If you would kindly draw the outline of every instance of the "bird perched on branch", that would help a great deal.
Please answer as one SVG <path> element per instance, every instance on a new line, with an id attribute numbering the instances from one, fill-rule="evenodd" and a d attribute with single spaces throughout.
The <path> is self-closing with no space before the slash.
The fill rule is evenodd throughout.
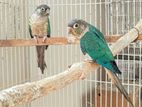
<path id="1" fill-rule="evenodd" d="M 80 43 L 81 49 L 84 55 L 87 54 L 97 63 L 101 65 L 107 69 L 107 72 L 110 77 L 115 85 L 128 101 L 133 107 L 134 107 L 132 102 L 128 95 L 127 91 L 125 89 L 122 84 L 121 84 L 119 79 L 116 74 L 121 74 L 121 72 L 116 64 L 112 53 L 108 46 L 108 45 L 105 39 L 103 34 L 95 27 L 92 25 L 88 23 L 83 20 L 77 19 L 72 19 L 68 24 L 68 30 L 69 34 L 72 34 L 76 39 L 80 39 Z"/>
<path id="2" fill-rule="evenodd" d="M 29 20 L 29 30 L 31 38 L 34 38 L 38 44 L 38 38 L 43 38 L 42 42 L 45 42 L 46 38 L 49 37 L 50 37 L 50 24 L 49 17 L 50 11 L 50 7 L 44 4 L 43 5 L 39 5 L 35 10 L 33 14 L 31 16 Z M 41 70 L 43 75 L 44 71 L 45 67 L 46 69 L 46 64 L 44 59 L 45 49 L 49 48 L 47 47 L 49 46 L 36 46 L 37 54 L 37 58 L 38 66 Z"/>

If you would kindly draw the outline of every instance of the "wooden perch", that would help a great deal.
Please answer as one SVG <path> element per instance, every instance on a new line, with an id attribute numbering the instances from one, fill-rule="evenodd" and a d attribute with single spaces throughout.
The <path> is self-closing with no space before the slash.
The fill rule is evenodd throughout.
<path id="1" fill-rule="evenodd" d="M 4 40 L 0 40 L 0 47 L 12 47 L 25 46 L 29 46 L 44 45 L 61 45 L 74 44 L 78 44 L 79 42 L 79 40 L 75 40 L 75 41 L 71 43 L 69 42 L 68 41 L 66 37 L 50 37 L 52 38 L 48 38 L 45 42 L 46 43 L 43 43 L 41 38 L 39 39 L 39 43 L 36 43 L 34 39 L 12 39 Z M 118 39 L 122 37 L 123 36 L 117 35 L 108 35 L 104 37 L 106 38 L 106 40 L 110 43 L 116 42 Z M 140 36 L 136 39 L 138 40 L 142 40 L 142 35 L 138 35 Z"/>
<path id="2" fill-rule="evenodd" d="M 6 89 L 0 92 L 0 107 L 8 107 L 15 106 L 19 104 L 26 103 L 30 102 L 38 98 L 46 95 L 56 90 L 58 90 L 62 88 L 76 80 L 78 80 L 83 71 L 86 75 L 93 71 L 95 71 L 99 66 L 98 64 L 91 62 L 80 62 L 74 64 L 69 68 L 65 71 L 57 75 L 47 78 L 43 79 L 39 81 L 26 83 L 24 84 L 15 86 L 8 89 Z M 132 29 L 125 35 L 119 39 L 116 43 L 111 46 L 111 49 L 114 55 L 115 55 L 127 46 L 132 42 L 138 37 L 138 31 L 134 28 L 137 28 L 138 29 L 140 34 L 142 33 L 142 20 L 140 20 L 140 22 Z"/>

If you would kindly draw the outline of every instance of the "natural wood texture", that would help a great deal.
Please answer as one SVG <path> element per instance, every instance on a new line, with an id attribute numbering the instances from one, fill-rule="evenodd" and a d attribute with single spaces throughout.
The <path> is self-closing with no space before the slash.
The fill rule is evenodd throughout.
<path id="1" fill-rule="evenodd" d="M 46 43 L 43 43 L 41 38 L 39 39 L 39 43 L 35 43 L 37 42 L 33 39 L 16 39 L 4 40 L 0 40 L 0 47 L 13 47 L 24 46 L 28 46 L 43 45 L 61 45 L 74 44 L 78 44 L 79 42 L 79 40 L 77 40 L 71 43 L 69 42 L 68 41 L 66 37 L 50 37 L 52 38 L 48 38 L 45 42 Z M 106 36 L 105 37 L 107 41 L 107 42 L 111 43 L 116 42 L 119 38 L 123 37 L 119 35 L 108 35 Z M 142 35 L 138 35 L 140 36 L 136 39 L 141 41 L 142 39 Z"/>
<path id="2" fill-rule="evenodd" d="M 121 51 L 123 49 L 128 46 L 128 42 L 129 44 L 139 38 L 142 38 L 138 36 L 140 35 L 137 34 L 142 34 L 142 19 L 141 19 L 138 24 L 134 27 L 127 33 L 117 41 L 114 43 L 116 44 L 114 44 L 110 47 L 114 55 L 115 55 Z"/>
<path id="3" fill-rule="evenodd" d="M 23 39 L 19 39 L 5 40 L 0 40 L 0 47 L 9 47 L 24 46 L 28 46 L 43 45 L 63 45 L 68 44 L 68 42 L 66 38 L 62 37 L 56 38 L 57 37 L 52 38 L 54 37 L 50 38 L 49 38 L 44 42 L 46 43 L 43 43 L 41 37 L 39 40 L 38 38 L 38 43 L 35 43 L 37 42 L 33 39 L 28 39 L 30 40 L 26 39 L 28 40 Z"/>
<path id="4" fill-rule="evenodd" d="M 40 80 L 40 81 L 26 83 L 21 85 L 15 86 L 8 89 L 6 89 L 0 92 L 0 107 L 8 107 L 15 106 L 22 103 L 27 103 L 32 101 L 38 98 L 46 95 L 56 90 L 58 90 L 62 88 L 76 80 L 79 80 L 79 78 L 82 73 L 86 74 L 86 75 L 95 70 L 98 69 L 99 65 L 93 62 L 80 62 L 74 64 L 69 68 L 63 72 L 54 76 Z M 133 28 L 125 35 L 119 39 L 116 43 L 111 46 L 111 49 L 114 55 L 115 55 L 127 46 L 132 42 L 138 37 L 138 33 L 136 29 Z M 135 26 L 139 31 L 139 33 L 142 33 L 142 20 L 140 20 L 140 22 Z"/>
<path id="5" fill-rule="evenodd" d="M 112 43 L 116 42 L 118 39 L 122 37 L 123 36 L 117 35 L 106 35 L 105 38 L 106 38 L 107 42 Z M 140 34 L 136 40 L 137 41 L 142 41 L 142 34 Z"/>
<path id="6" fill-rule="evenodd" d="M 46 95 L 52 92 L 53 91 L 60 89 L 73 82 L 74 81 L 79 79 L 79 78 L 83 71 L 84 72 L 87 74 L 92 71 L 93 71 L 96 66 L 97 68 L 97 64 L 93 63 L 84 62 L 80 62 L 72 65 L 71 68 L 68 69 L 62 73 L 59 74 L 36 82 L 26 83 L 21 85 L 15 86 L 11 88 L 4 90 L 0 92 L 0 104 L 3 106 L 0 106 L 1 107 L 9 107 L 17 105 L 23 103 L 27 103 L 38 98 Z"/>

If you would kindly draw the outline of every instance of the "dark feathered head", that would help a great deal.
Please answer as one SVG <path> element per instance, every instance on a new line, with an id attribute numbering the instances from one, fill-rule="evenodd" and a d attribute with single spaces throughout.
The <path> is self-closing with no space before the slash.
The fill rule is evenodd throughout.
<path id="1" fill-rule="evenodd" d="M 48 16 L 50 13 L 50 7 L 44 4 L 41 5 L 40 5 L 36 8 L 35 12 L 39 15 L 44 16 Z"/>
<path id="2" fill-rule="evenodd" d="M 78 19 L 75 19 L 71 20 L 68 24 L 68 33 L 71 34 L 76 37 L 79 37 L 83 34 L 87 27 L 87 22 L 86 22 L 83 20 Z"/>

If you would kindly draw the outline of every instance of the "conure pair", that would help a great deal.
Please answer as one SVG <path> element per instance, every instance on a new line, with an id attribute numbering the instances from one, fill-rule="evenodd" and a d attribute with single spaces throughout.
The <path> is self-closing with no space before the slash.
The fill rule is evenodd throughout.
<path id="1" fill-rule="evenodd" d="M 108 70 L 107 72 L 110 77 L 115 85 L 133 107 L 134 107 L 132 102 L 128 95 L 127 91 L 125 89 L 121 83 L 119 79 L 116 74 L 121 74 L 121 72 L 118 67 L 116 63 L 112 53 L 104 37 L 103 33 L 102 33 L 94 26 L 90 24 L 83 20 L 79 19 L 73 19 L 68 23 L 69 33 L 73 35 L 74 38 L 80 39 L 80 44 L 81 50 L 85 56 L 87 53 L 92 59 L 95 62 L 99 64 Z M 30 19 L 29 28 L 30 34 L 32 38 L 35 38 L 36 42 L 38 42 L 38 38 L 43 38 L 43 43 L 47 37 L 50 37 L 50 31 L 51 33 L 49 17 L 50 10 L 49 6 L 45 5 L 39 5 L 35 10 Z M 46 66 L 46 64 L 44 60 L 44 54 L 45 48 L 46 50 L 48 46 L 36 46 L 37 52 L 37 58 L 38 66 L 41 70 L 43 74 L 44 72 L 44 70 Z"/>

